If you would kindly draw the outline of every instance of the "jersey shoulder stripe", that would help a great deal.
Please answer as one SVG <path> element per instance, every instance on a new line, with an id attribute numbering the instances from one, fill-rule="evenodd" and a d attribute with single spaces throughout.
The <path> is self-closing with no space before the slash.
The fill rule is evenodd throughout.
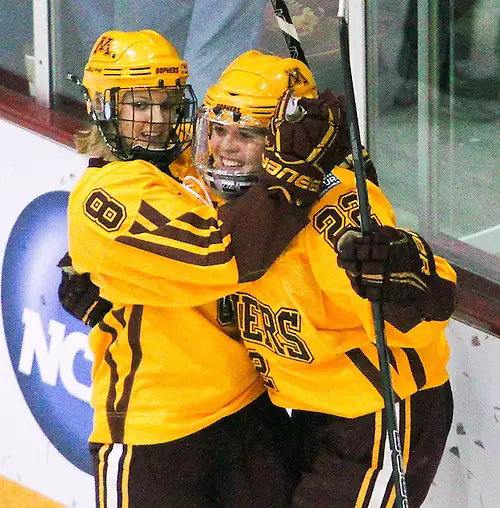
<path id="1" fill-rule="evenodd" d="M 218 220 L 212 216 L 205 218 L 193 212 L 188 212 L 173 220 L 169 219 L 149 203 L 142 201 L 139 207 L 137 218 L 127 232 L 116 237 L 114 241 L 167 257 L 193 264 L 202 265 L 220 264 L 229 261 L 232 257 L 230 235 L 218 228 Z M 140 221 L 141 217 L 157 228 L 150 229 Z"/>
<path id="2" fill-rule="evenodd" d="M 159 228 L 165 225 L 169 220 L 167 216 L 166 216 L 154 207 L 147 202 L 142 199 L 139 208 L 138 213 L 145 218 L 150 222 Z"/>
<path id="3" fill-rule="evenodd" d="M 170 224 L 149 232 L 153 235 L 171 240 L 179 241 L 180 242 L 205 249 L 220 244 L 220 231 L 212 231 L 206 236 L 197 234 L 193 232 L 178 228 L 171 224 Z"/>
<path id="4" fill-rule="evenodd" d="M 132 234 L 136 234 L 149 233 L 156 236 L 178 241 L 195 246 L 205 248 L 215 244 L 219 243 L 220 234 L 217 230 L 217 221 L 214 217 L 204 218 L 192 212 L 188 212 L 177 218 L 171 221 L 159 211 L 145 201 L 141 201 L 138 213 L 139 217 L 143 217 L 149 222 L 156 226 L 156 229 L 149 229 L 143 224 L 136 219 L 128 231 Z M 193 226 L 190 231 L 181 227 L 185 225 Z M 197 231 L 206 231 L 210 234 L 198 234 Z"/>
<path id="5" fill-rule="evenodd" d="M 218 227 L 218 223 L 215 217 L 204 218 L 197 214 L 192 212 L 188 212 L 177 219 L 178 220 L 195 227 L 196 228 L 201 230 L 206 229 L 214 228 Z"/>

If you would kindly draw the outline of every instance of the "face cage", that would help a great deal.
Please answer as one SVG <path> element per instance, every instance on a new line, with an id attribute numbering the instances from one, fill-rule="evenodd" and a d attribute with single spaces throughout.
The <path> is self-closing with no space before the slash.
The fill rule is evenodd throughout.
<path id="1" fill-rule="evenodd" d="M 214 113 L 212 108 L 203 106 L 198 109 L 195 129 L 196 133 L 192 149 L 193 162 L 197 171 L 205 182 L 215 194 L 226 200 L 230 200 L 236 198 L 257 183 L 259 174 L 261 170 L 260 161 L 258 167 L 243 170 L 220 168 L 215 167 L 215 160 L 210 147 L 210 141 L 214 123 L 225 125 L 235 124 L 240 128 L 245 128 L 253 130 L 264 138 L 265 134 L 265 128 L 261 122 L 248 117 L 240 117 L 235 122 L 233 112 L 225 110 L 221 113 Z M 264 139 L 261 144 L 264 150 Z"/>
<path id="2" fill-rule="evenodd" d="M 161 148 L 151 149 L 148 142 L 147 146 L 133 146 L 134 140 L 120 134 L 119 104 L 119 94 L 130 91 L 133 99 L 127 103 L 133 103 L 134 88 L 114 88 L 106 91 L 102 111 L 97 112 L 97 124 L 108 147 L 118 158 L 125 161 L 139 159 L 149 161 L 163 169 L 173 162 L 184 151 L 190 146 L 192 141 L 194 120 L 196 116 L 197 100 L 191 85 L 186 85 L 175 87 L 152 87 L 136 88 L 135 91 L 148 91 L 150 96 L 152 91 L 157 90 L 167 91 L 169 95 L 177 95 L 179 101 L 172 104 L 173 109 L 177 103 L 165 142 Z M 122 122 L 131 122 L 133 131 L 135 110 L 131 120 L 122 120 Z M 153 129 L 153 122 L 149 121 L 150 125 L 149 134 Z M 150 106 L 155 104 L 152 100 Z"/>

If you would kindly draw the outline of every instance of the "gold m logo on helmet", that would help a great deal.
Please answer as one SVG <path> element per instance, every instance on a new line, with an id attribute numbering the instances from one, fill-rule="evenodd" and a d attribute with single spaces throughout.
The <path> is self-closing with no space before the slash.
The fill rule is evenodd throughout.
<path id="1" fill-rule="evenodd" d="M 308 190 L 314 192 L 318 192 L 321 184 L 321 180 L 316 180 L 309 176 L 304 175 L 293 169 L 284 166 L 274 161 L 263 155 L 263 168 L 277 179 L 285 181 L 288 183 L 292 183 L 300 189 Z"/>
<path id="2" fill-rule="evenodd" d="M 298 67 L 294 67 L 296 68 L 286 69 L 285 71 L 288 77 L 288 88 L 292 88 L 296 86 L 298 84 L 308 84 L 309 82 L 306 77 L 302 73 Z"/>
<path id="3" fill-rule="evenodd" d="M 106 55 L 110 55 L 111 53 L 110 48 L 112 41 L 113 43 L 113 38 L 107 37 L 105 36 L 101 38 L 94 51 L 94 55 L 96 53 L 102 53 Z"/>

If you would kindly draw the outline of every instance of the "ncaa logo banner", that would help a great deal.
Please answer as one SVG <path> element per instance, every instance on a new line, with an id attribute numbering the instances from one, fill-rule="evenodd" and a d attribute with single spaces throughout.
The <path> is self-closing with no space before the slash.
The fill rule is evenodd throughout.
<path id="1" fill-rule="evenodd" d="M 90 329 L 67 313 L 60 305 L 57 294 L 61 274 L 57 263 L 67 250 L 67 218 L 66 213 L 69 193 L 65 191 L 54 191 L 39 196 L 22 211 L 12 229 L 6 247 L 2 269 L 1 289 L 3 321 L 8 351 L 19 386 L 32 414 L 43 432 L 52 444 L 65 458 L 82 471 L 92 475 L 92 470 L 87 441 L 92 428 L 92 411 L 89 405 L 92 359 L 87 336 Z"/>

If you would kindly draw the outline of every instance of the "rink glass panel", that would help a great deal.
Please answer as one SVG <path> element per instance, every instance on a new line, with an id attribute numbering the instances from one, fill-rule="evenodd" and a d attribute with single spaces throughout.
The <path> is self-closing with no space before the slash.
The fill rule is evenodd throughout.
<path id="1" fill-rule="evenodd" d="M 498 122 L 500 118 L 500 36 L 499 31 L 500 3 L 479 0 L 430 1 L 406 0 L 379 0 L 367 3 L 367 55 L 368 137 L 370 150 L 378 171 L 382 187 L 395 207 L 399 223 L 403 227 L 416 229 L 439 245 L 452 246 L 451 260 L 493 280 L 500 281 L 499 263 L 500 247 L 500 148 Z"/>

